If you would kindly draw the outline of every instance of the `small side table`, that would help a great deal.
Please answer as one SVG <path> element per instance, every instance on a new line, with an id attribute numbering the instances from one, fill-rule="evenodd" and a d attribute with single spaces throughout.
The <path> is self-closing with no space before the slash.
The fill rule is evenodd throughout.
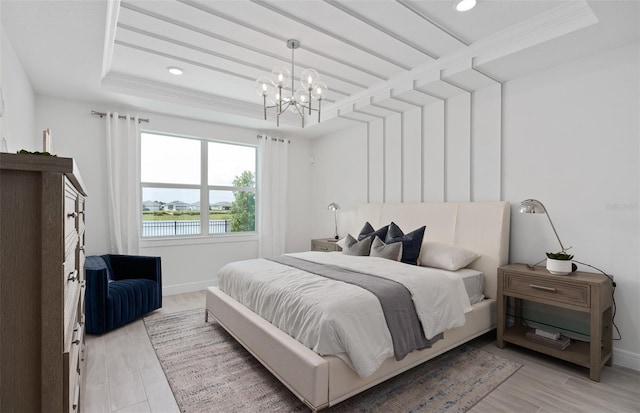
<path id="1" fill-rule="evenodd" d="M 607 276 L 584 272 L 576 272 L 563 276 L 550 274 L 544 267 L 529 268 L 523 264 L 513 264 L 498 268 L 497 315 L 497 347 L 504 348 L 505 342 L 511 343 L 589 368 L 591 380 L 599 381 L 601 370 L 604 365 L 610 366 L 612 362 L 612 282 Z M 522 321 L 522 300 L 588 313 L 590 317 L 590 343 L 575 341 L 564 350 L 560 350 L 525 339 L 527 328 Z M 515 324 L 507 329 L 506 324 L 507 298 L 512 296 L 515 300 L 514 310 Z"/>
<path id="2" fill-rule="evenodd" d="M 333 251 L 342 251 L 342 248 L 337 244 L 337 240 L 333 238 L 322 238 L 318 239 L 311 239 L 311 251 L 322 251 L 326 252 Z"/>

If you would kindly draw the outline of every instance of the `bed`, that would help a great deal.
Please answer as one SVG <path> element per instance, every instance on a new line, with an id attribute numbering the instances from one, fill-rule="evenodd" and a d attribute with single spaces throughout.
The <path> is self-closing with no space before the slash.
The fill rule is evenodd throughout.
<path id="1" fill-rule="evenodd" d="M 337 355 L 321 356 L 270 323 L 216 287 L 207 289 L 205 318 L 212 316 L 240 343 L 300 399 L 314 411 L 327 408 L 491 330 L 496 326 L 496 310 L 497 268 L 507 263 L 508 257 L 510 211 L 508 202 L 477 202 L 451 203 L 389 203 L 367 204 L 358 208 L 356 226 L 368 221 L 374 228 L 379 228 L 393 221 L 402 228 L 411 229 L 426 225 L 423 246 L 433 242 L 463 247 L 481 256 L 468 267 L 484 274 L 484 299 L 472 305 L 471 310 L 465 313 L 463 325 L 444 331 L 442 339 L 436 341 L 431 348 L 411 352 L 399 361 L 392 357 L 386 358 L 374 372 L 363 377 L 355 371 L 352 365 Z M 351 233 L 357 234 L 360 228 L 352 228 Z"/>

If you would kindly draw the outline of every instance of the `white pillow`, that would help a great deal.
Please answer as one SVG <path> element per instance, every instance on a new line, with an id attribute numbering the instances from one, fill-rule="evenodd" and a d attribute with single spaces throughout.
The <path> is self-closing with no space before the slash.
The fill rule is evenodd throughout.
<path id="1" fill-rule="evenodd" d="M 462 247 L 434 242 L 426 242 L 423 247 L 420 259 L 420 265 L 454 271 L 467 266 L 480 257 L 478 254 Z"/>

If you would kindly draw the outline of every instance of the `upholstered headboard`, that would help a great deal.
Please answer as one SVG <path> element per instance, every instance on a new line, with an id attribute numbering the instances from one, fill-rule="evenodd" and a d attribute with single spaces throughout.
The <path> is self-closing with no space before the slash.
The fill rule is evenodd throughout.
<path id="1" fill-rule="evenodd" d="M 475 252 L 481 256 L 469 267 L 483 272 L 485 276 L 485 296 L 495 299 L 497 288 L 497 268 L 508 263 L 510 215 L 509 202 L 444 202 L 442 203 L 374 203 L 362 205 L 357 211 L 357 223 L 361 226 L 368 221 L 376 229 L 393 221 L 406 233 L 426 225 L 423 247 L 425 242 L 437 242 L 460 246 Z"/>

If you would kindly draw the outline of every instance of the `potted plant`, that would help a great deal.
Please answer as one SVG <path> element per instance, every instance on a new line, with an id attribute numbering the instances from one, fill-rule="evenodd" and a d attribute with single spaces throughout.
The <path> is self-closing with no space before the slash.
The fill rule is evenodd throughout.
<path id="1" fill-rule="evenodd" d="M 570 255 L 563 251 L 559 251 L 561 252 L 553 253 L 547 252 L 547 262 L 546 267 L 548 271 L 552 274 L 559 275 L 566 275 L 573 271 L 573 264 L 571 260 L 573 259 L 573 255 Z"/>

